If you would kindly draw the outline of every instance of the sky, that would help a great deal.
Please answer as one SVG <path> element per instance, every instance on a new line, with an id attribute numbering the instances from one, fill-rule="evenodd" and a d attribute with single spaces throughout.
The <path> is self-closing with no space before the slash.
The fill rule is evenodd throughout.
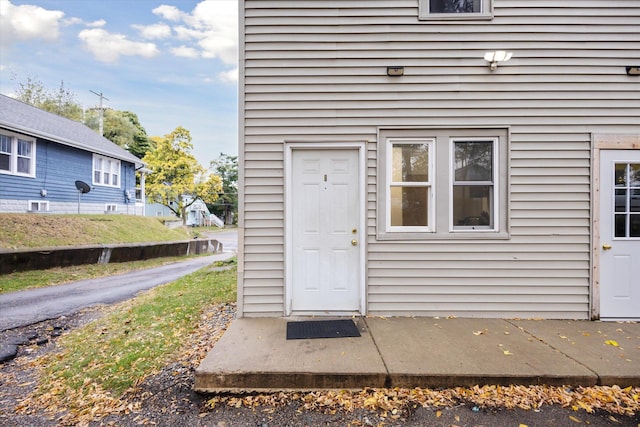
<path id="1" fill-rule="evenodd" d="M 58 90 L 61 84 L 76 95 L 76 100 L 87 109 L 98 106 L 101 98 L 93 92 L 104 95 L 103 106 L 136 113 L 149 136 L 162 136 L 181 126 L 189 130 L 193 139 L 193 153 L 203 167 L 223 153 L 237 156 L 237 122 L 238 0 L 0 0 L 0 93 L 10 96 L 15 95 L 19 83 L 26 83 L 28 78 L 40 81 L 49 90 Z"/>

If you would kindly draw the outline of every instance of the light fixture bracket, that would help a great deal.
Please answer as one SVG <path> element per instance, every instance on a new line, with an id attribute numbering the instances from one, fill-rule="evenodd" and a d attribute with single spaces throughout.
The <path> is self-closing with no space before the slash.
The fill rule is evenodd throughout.
<path id="1" fill-rule="evenodd" d="M 627 75 L 632 76 L 639 76 L 640 74 L 640 66 L 628 66 L 627 65 L 626 70 Z"/>
<path id="2" fill-rule="evenodd" d="M 388 66 L 387 69 L 387 75 L 392 77 L 396 77 L 403 76 L 404 74 L 404 67 L 402 66 Z"/>

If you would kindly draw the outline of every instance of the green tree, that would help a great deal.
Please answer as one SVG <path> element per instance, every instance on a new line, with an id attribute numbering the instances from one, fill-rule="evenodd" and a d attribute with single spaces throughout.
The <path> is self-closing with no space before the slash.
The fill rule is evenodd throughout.
<path id="1" fill-rule="evenodd" d="M 146 194 L 151 201 L 161 204 L 167 207 L 186 224 L 187 208 L 200 199 L 207 204 L 214 204 L 222 190 L 222 181 L 220 177 L 209 172 L 201 166 L 191 152 L 193 148 L 192 139 L 188 130 L 179 126 L 172 132 L 162 137 L 154 137 L 150 138 L 155 142 L 155 149 L 148 151 L 143 160 L 151 171 L 146 180 Z"/>
<path id="2" fill-rule="evenodd" d="M 75 94 L 64 86 L 64 82 L 62 80 L 59 88 L 54 91 L 47 89 L 41 81 L 36 78 L 28 76 L 25 82 L 19 82 L 16 92 L 17 94 L 16 99 L 28 104 L 49 112 L 77 121 L 82 121 L 83 115 L 83 107 L 77 102 Z"/>
<path id="3" fill-rule="evenodd" d="M 147 152 L 153 148 L 152 142 L 147 135 L 146 130 L 142 127 L 136 114 L 132 112 L 116 110 L 107 108 L 103 112 L 103 136 L 113 142 L 140 158 L 144 157 Z M 99 130 L 99 107 L 88 111 L 85 118 L 85 124 L 89 127 L 97 131 Z"/>
<path id="4" fill-rule="evenodd" d="M 17 83 L 16 99 L 28 104 L 44 110 L 73 120 L 82 122 L 95 131 L 99 131 L 99 108 L 89 109 L 85 114 L 83 108 L 76 100 L 76 95 L 64 86 L 64 81 L 57 90 L 48 90 L 39 79 L 27 75 L 26 81 Z M 152 142 L 147 135 L 146 131 L 140 123 L 137 115 L 133 112 L 108 109 L 104 109 L 103 114 L 104 121 L 103 125 L 104 137 L 115 143 L 140 158 L 153 148 Z"/>
<path id="5" fill-rule="evenodd" d="M 224 218 L 225 224 L 231 224 L 237 222 L 238 200 L 238 157 L 221 153 L 217 159 L 210 162 L 210 169 L 222 179 L 222 193 L 216 203 L 208 206 L 211 212 L 222 218 Z"/>

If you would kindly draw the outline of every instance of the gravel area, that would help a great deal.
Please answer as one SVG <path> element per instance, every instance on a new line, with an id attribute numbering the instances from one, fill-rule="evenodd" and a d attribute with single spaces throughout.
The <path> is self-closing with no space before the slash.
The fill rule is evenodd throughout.
<path id="1" fill-rule="evenodd" d="M 78 421 L 64 412 L 52 414 L 41 408 L 28 407 L 24 412 L 23 402 L 35 389 L 39 380 L 35 362 L 40 355 L 58 350 L 57 337 L 104 314 L 101 307 L 81 311 L 76 314 L 1 333 L 0 342 L 10 337 L 25 337 L 26 344 L 20 345 L 16 358 L 0 365 L 0 426 L 13 427 L 44 427 L 65 425 L 112 426 L 130 427 L 144 425 L 168 426 L 261 427 L 292 426 L 488 426 L 540 425 L 571 426 L 588 424 L 596 426 L 619 426 L 638 427 L 640 420 L 637 416 L 626 416 L 599 411 L 591 414 L 557 406 L 546 406 L 534 411 L 496 409 L 488 410 L 480 409 L 471 404 L 460 404 L 437 408 L 412 407 L 408 405 L 395 413 L 377 410 L 357 409 L 350 411 L 332 409 L 316 410 L 305 409 L 301 401 L 282 396 L 274 396 L 272 404 L 259 403 L 246 405 L 246 396 L 221 396 L 221 402 L 212 407 L 206 403 L 212 398 L 192 391 L 195 368 L 223 333 L 235 315 L 235 305 L 223 304 L 212 308 L 203 315 L 201 324 L 183 352 L 158 372 L 143 380 L 134 391 L 125 397 L 129 408 L 93 421 Z"/>

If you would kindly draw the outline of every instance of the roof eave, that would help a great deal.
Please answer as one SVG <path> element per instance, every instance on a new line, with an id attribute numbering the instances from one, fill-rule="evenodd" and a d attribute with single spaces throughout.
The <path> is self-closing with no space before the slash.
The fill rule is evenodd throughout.
<path id="1" fill-rule="evenodd" d="M 0 120 L 0 126 L 4 127 L 10 130 L 31 135 L 37 137 L 86 151 L 131 162 L 135 165 L 136 169 L 147 165 L 131 153 L 131 157 L 119 156 L 113 153 L 97 149 L 75 141 L 53 135 L 24 126 L 19 126 Z"/>

